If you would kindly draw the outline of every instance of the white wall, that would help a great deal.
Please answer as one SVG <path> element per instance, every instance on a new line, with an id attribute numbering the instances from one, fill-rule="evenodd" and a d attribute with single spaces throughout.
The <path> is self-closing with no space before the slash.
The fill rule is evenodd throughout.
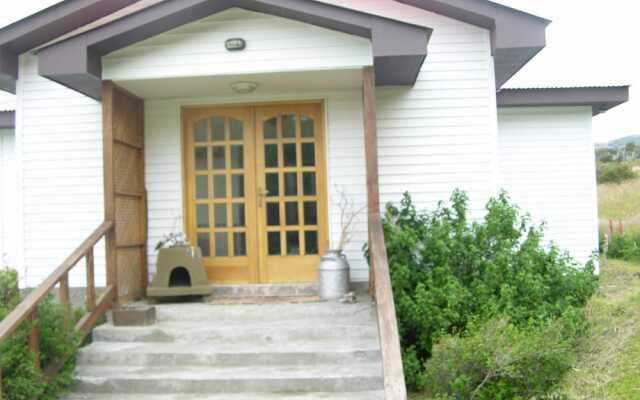
<path id="1" fill-rule="evenodd" d="M 590 107 L 552 108 L 508 108 L 499 110 L 500 186 L 507 190 L 517 204 L 538 222 L 546 221 L 548 225 L 548 237 L 583 264 L 598 247 L 597 192 L 595 173 L 594 144 L 592 133 L 592 112 Z"/>
<path id="2" fill-rule="evenodd" d="M 6 267 L 19 268 L 18 262 L 19 248 L 18 234 L 19 230 L 19 223 L 17 210 L 19 201 L 17 172 L 15 156 L 15 135 L 13 129 L 0 129 L 0 267 Z"/>
<path id="3" fill-rule="evenodd" d="M 114 80 L 148 79 L 245 74 L 292 71 L 326 70 L 356 68 L 371 64 L 372 54 L 370 40 L 279 17 L 234 8 L 183 26 L 115 52 L 103 58 L 103 78 Z M 225 49 L 225 40 L 239 36 L 246 40 L 248 46 L 244 51 L 230 52 Z"/>
<path id="4" fill-rule="evenodd" d="M 101 104 L 80 94 L 39 76 L 37 72 L 37 60 L 35 56 L 26 55 L 21 57 L 19 78 L 17 90 L 16 131 L 17 139 L 20 144 L 23 169 L 22 173 L 24 241 L 24 267 L 27 286 L 37 286 L 98 227 L 103 220 L 102 139 Z M 100 245 L 96 250 L 96 283 L 104 284 L 104 252 Z M 84 269 L 81 265 L 71 274 L 71 284 L 75 286 L 85 286 Z"/>
<path id="5" fill-rule="evenodd" d="M 409 191 L 418 207 L 433 209 L 439 200 L 447 200 L 455 188 L 467 191 L 470 197 L 471 217 L 477 218 L 483 215 L 485 202 L 495 191 L 497 139 L 496 97 L 492 57 L 490 51 L 490 35 L 488 31 L 434 14 L 424 12 L 422 21 L 434 29 L 428 52 L 427 59 L 414 88 L 382 89 L 378 91 L 378 112 L 381 194 L 383 202 L 398 202 L 405 191 Z M 405 8 L 386 4 L 386 12 L 399 18 L 410 18 Z M 418 18 L 415 14 L 410 14 L 413 22 Z"/>

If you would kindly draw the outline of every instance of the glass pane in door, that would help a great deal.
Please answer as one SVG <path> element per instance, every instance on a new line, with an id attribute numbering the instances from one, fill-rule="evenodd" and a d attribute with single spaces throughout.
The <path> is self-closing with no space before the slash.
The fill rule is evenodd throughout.
<path id="1" fill-rule="evenodd" d="M 247 171 L 246 154 L 247 150 L 245 140 L 250 140 L 252 136 L 245 131 L 245 121 L 223 115 L 213 115 L 196 123 L 193 127 L 193 140 L 194 168 L 198 175 L 193 177 L 193 201 L 198 202 L 194 207 L 194 217 L 197 244 L 201 249 L 205 258 L 247 257 L 246 194 L 246 177 Z"/>
<path id="2" fill-rule="evenodd" d="M 262 128 L 263 132 L 262 148 L 257 150 L 264 155 L 264 171 L 259 171 L 265 190 L 265 206 L 260 210 L 266 222 L 266 232 L 267 254 L 273 256 L 286 256 L 317 255 L 319 251 L 318 234 L 318 192 L 317 184 L 318 164 L 316 158 L 317 125 L 313 117 L 298 113 L 287 112 L 280 115 L 273 115 L 264 120 Z"/>

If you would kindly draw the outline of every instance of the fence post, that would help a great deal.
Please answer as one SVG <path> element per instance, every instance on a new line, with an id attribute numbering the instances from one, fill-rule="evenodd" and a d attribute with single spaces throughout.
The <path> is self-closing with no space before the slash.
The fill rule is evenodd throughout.
<path id="1" fill-rule="evenodd" d="M 34 359 L 34 363 L 37 369 L 41 368 L 40 360 L 39 347 L 39 332 L 37 324 L 37 319 L 38 309 L 37 305 L 36 305 L 29 317 L 30 327 L 29 344 L 29 348 L 33 355 Z"/>

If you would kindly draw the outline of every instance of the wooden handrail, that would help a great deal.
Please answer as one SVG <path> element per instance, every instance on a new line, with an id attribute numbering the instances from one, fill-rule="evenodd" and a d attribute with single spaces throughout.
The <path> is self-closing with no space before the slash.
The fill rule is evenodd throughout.
<path id="1" fill-rule="evenodd" d="M 29 315 L 54 287 L 59 282 L 65 278 L 70 270 L 83 258 L 84 258 L 95 245 L 114 225 L 112 221 L 104 222 L 41 284 L 35 290 L 31 291 L 23 301 L 8 315 L 0 323 L 0 343 L 4 342 L 10 334 L 14 332 L 17 328 Z"/>
<path id="2" fill-rule="evenodd" d="M 371 293 L 375 298 L 377 305 L 377 316 L 383 368 L 385 400 L 406 400 L 407 396 L 397 320 L 384 235 L 380 210 L 377 126 L 375 84 L 375 73 L 373 67 L 366 67 L 363 71 L 363 104 L 365 143 L 365 154 L 367 173 L 368 221 Z"/>
<path id="3" fill-rule="evenodd" d="M 375 276 L 374 283 L 374 296 L 376 300 L 379 333 L 381 344 L 382 357 L 384 376 L 385 400 L 407 400 L 407 395 L 402 360 L 402 356 L 393 295 L 383 229 L 380 214 L 371 219 L 369 223 L 370 239 L 369 254 Z"/>
<path id="4" fill-rule="evenodd" d="M 34 355 L 34 360 L 38 369 L 40 368 L 40 358 L 38 345 L 39 339 L 39 333 L 37 323 L 37 307 L 57 284 L 60 283 L 60 301 L 64 309 L 65 323 L 70 323 L 72 318 L 69 290 L 69 272 L 84 258 L 86 259 L 87 271 L 87 314 L 76 324 L 75 329 L 82 338 L 89 332 L 95 323 L 109 308 L 116 297 L 117 288 L 113 285 L 109 285 L 98 301 L 95 300 L 94 263 L 94 247 L 105 235 L 114 229 L 114 222 L 106 221 L 99 226 L 45 281 L 27 295 L 23 301 L 8 315 L 0 323 L 0 343 L 4 342 L 21 324 L 27 320 L 31 323 L 29 339 L 29 347 Z M 54 360 L 45 370 L 45 375 L 49 378 L 56 374 L 67 360 Z M 1 387 L 0 388 L 0 399 L 2 398 Z"/>

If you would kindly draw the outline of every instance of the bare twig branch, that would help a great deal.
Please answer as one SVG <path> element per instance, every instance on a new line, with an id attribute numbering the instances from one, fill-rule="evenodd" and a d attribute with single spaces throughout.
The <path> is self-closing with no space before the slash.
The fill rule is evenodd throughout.
<path id="1" fill-rule="evenodd" d="M 366 205 L 356 209 L 354 200 L 348 196 L 344 188 L 336 186 L 336 191 L 339 197 L 338 201 L 335 202 L 340 211 L 340 217 L 341 235 L 336 250 L 342 251 L 351 240 L 352 238 L 352 227 L 357 217 L 366 209 Z"/>

